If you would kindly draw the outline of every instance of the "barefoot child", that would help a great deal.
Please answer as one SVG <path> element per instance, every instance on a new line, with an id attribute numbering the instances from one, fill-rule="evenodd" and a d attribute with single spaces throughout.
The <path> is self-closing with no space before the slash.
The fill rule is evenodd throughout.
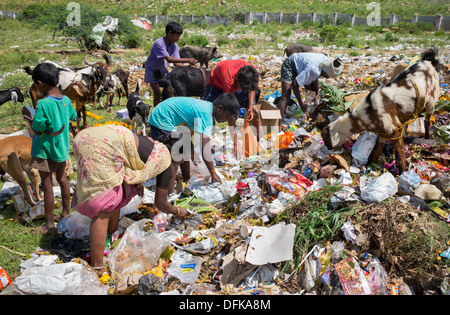
<path id="1" fill-rule="evenodd" d="M 63 210 L 61 216 L 64 217 L 69 215 L 70 208 L 69 204 L 70 200 L 70 191 L 65 172 L 66 162 L 69 157 L 69 120 L 76 120 L 77 114 L 70 100 L 67 96 L 63 96 L 57 86 L 59 79 L 58 71 L 54 65 L 47 63 L 40 63 L 33 71 L 32 78 L 41 93 L 47 97 L 38 101 L 36 107 L 36 112 L 31 127 L 34 132 L 32 143 L 31 156 L 32 154 L 31 166 L 39 170 L 44 197 L 45 223 L 41 228 L 42 234 L 56 234 L 57 232 L 54 222 L 54 198 L 52 180 L 52 173 L 55 173 L 55 177 L 61 188 Z"/>

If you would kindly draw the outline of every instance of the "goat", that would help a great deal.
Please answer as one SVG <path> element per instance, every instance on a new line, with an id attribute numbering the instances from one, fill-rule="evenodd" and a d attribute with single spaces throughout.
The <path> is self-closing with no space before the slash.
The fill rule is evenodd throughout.
<path id="1" fill-rule="evenodd" d="M 162 100 L 164 100 L 176 96 L 184 96 L 191 97 L 195 96 L 202 97 L 205 92 L 209 76 L 211 72 L 210 70 L 201 69 L 193 67 L 176 67 L 164 78 L 158 68 L 154 72 L 154 76 L 160 86 L 163 87 L 162 96 Z"/>
<path id="2" fill-rule="evenodd" d="M 77 126 L 77 133 L 80 129 L 80 122 L 82 118 L 84 127 L 88 127 L 87 123 L 86 108 L 86 104 L 96 97 L 97 93 L 101 87 L 102 82 L 98 80 L 97 76 L 83 74 L 83 80 L 75 82 L 69 85 L 62 93 L 67 96 L 71 99 L 73 103 L 77 113 L 77 118 L 76 122 Z M 86 84 L 82 82 L 88 82 Z"/>
<path id="3" fill-rule="evenodd" d="M 76 68 L 72 67 L 62 67 L 52 61 L 44 61 L 42 62 L 50 63 L 54 64 L 57 69 L 59 73 L 59 77 L 58 88 L 62 91 L 66 90 L 71 84 L 77 82 L 81 82 L 87 86 L 89 82 L 89 76 L 92 75 L 99 81 L 101 85 L 104 85 L 107 75 L 109 71 L 110 61 L 109 57 L 107 55 L 103 55 L 104 60 L 105 59 L 106 63 L 100 62 L 95 63 L 91 65 L 87 65 L 83 67 Z M 29 91 L 32 101 L 33 107 L 35 107 L 38 100 L 44 98 L 45 96 L 39 93 L 36 87 L 33 83 Z M 24 69 L 28 75 L 32 75 L 32 69 L 27 65 Z M 94 108 L 95 106 L 95 98 L 94 100 Z"/>
<path id="4" fill-rule="evenodd" d="M 137 134 L 138 125 L 141 125 L 143 135 L 146 135 L 146 128 L 145 128 L 150 112 L 150 105 L 144 103 L 140 94 L 140 87 L 141 83 L 139 79 L 136 88 L 134 92 L 130 93 L 127 103 L 127 108 L 129 116 L 131 120 L 131 126 L 133 133 Z"/>
<path id="5" fill-rule="evenodd" d="M 0 106 L 9 101 L 12 101 L 14 105 L 18 102 L 24 103 L 24 97 L 22 93 L 19 88 L 15 87 L 6 90 L 0 91 Z"/>
<path id="6" fill-rule="evenodd" d="M 430 138 L 431 119 L 436 103 L 440 96 L 440 82 L 439 73 L 442 66 L 437 48 L 422 52 L 422 59 L 397 76 L 394 80 L 383 86 L 379 86 L 373 90 L 350 112 L 346 113 L 323 129 L 321 134 L 325 144 L 330 150 L 343 144 L 353 134 L 360 133 L 365 130 L 373 132 L 378 136 L 377 142 L 369 162 L 375 162 L 378 158 L 382 151 L 386 140 L 390 140 L 394 147 L 398 169 L 401 173 L 406 170 L 406 161 L 403 137 L 403 132 L 406 125 L 413 120 L 421 113 L 425 112 L 425 137 Z"/>
<path id="7" fill-rule="evenodd" d="M 119 68 L 118 70 L 111 74 L 109 74 L 105 81 L 105 85 L 101 88 L 97 94 L 97 100 L 103 108 L 103 105 L 101 101 L 101 97 L 105 94 L 107 95 L 107 103 L 109 105 L 108 111 L 112 108 L 112 102 L 116 91 L 119 97 L 118 106 L 120 106 L 120 102 L 124 93 L 127 99 L 129 95 L 128 90 L 128 80 L 130 73 L 129 71 L 125 71 Z"/>

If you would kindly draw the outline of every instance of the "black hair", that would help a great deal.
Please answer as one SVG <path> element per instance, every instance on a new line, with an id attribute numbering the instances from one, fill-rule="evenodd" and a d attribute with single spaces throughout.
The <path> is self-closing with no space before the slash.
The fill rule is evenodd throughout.
<path id="1" fill-rule="evenodd" d="M 165 30 L 166 34 L 169 34 L 167 33 L 172 32 L 174 34 L 181 34 L 183 33 L 183 29 L 181 25 L 176 22 L 171 22 L 166 25 Z"/>
<path id="2" fill-rule="evenodd" d="M 37 65 L 34 69 L 32 73 L 32 79 L 34 82 L 39 81 L 45 83 L 50 86 L 57 86 L 59 81 L 59 74 L 58 70 L 54 64 L 44 62 Z"/>
<path id="3" fill-rule="evenodd" d="M 253 91 L 257 90 L 258 88 L 259 79 L 259 75 L 258 71 L 252 66 L 248 65 L 240 68 L 237 75 L 237 78 L 239 85 L 244 92 Z"/>
<path id="4" fill-rule="evenodd" d="M 230 112 L 234 115 L 236 116 L 240 111 L 240 105 L 235 95 L 231 93 L 226 93 L 222 94 L 213 101 L 213 106 L 216 107 L 220 105 L 222 105 L 224 110 L 226 110 Z"/>

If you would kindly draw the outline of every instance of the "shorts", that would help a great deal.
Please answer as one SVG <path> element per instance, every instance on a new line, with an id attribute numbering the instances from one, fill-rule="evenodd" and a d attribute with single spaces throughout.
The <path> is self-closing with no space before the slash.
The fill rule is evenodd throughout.
<path id="1" fill-rule="evenodd" d="M 41 159 L 43 158 L 32 157 L 31 161 L 30 162 L 30 167 L 38 170 L 44 172 L 51 172 L 55 173 L 58 169 L 60 167 L 66 168 L 66 161 L 62 162 L 57 162 L 50 159 Z"/>
<path id="2" fill-rule="evenodd" d="M 281 70 L 281 81 L 283 82 L 292 83 L 297 76 L 297 72 L 294 60 L 291 55 L 291 57 L 286 58 L 282 65 Z"/>

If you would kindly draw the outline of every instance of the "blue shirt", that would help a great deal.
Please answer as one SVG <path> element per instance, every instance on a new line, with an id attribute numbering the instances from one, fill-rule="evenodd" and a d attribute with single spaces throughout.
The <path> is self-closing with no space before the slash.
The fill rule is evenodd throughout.
<path id="1" fill-rule="evenodd" d="M 328 57 L 322 54 L 318 53 L 295 53 L 291 56 L 293 59 L 296 67 L 297 73 L 296 81 L 300 87 L 311 84 L 321 76 L 323 63 L 329 61 Z"/>
<path id="2" fill-rule="evenodd" d="M 211 135 L 213 124 L 213 118 L 212 114 L 213 106 L 211 102 L 200 100 L 195 98 L 185 97 L 172 97 L 158 104 L 153 110 L 149 116 L 148 122 L 159 129 L 172 132 L 177 130 L 177 125 L 186 124 L 190 129 L 208 136 L 210 137 Z"/>

